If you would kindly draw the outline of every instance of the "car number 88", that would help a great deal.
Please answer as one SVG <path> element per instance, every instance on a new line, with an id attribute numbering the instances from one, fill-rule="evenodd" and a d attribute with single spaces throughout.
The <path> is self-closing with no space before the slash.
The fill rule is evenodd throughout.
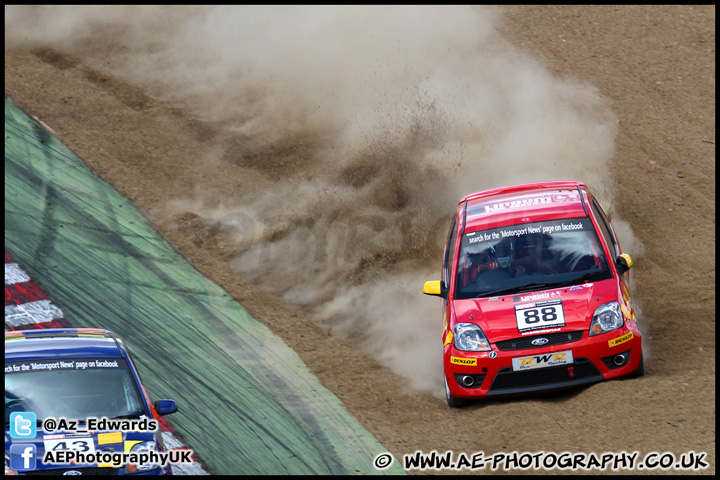
<path id="1" fill-rule="evenodd" d="M 540 304 L 540 303 L 523 306 L 516 306 L 516 318 L 519 331 L 530 329 L 552 327 L 565 325 L 563 311 L 561 302 L 557 302 Z"/>
<path id="2" fill-rule="evenodd" d="M 541 317 L 543 322 L 552 322 L 558 318 L 555 307 L 545 307 L 541 309 L 533 309 L 525 310 L 524 313 L 525 318 L 524 319 L 527 324 L 531 324 L 536 323 L 541 321 Z"/>

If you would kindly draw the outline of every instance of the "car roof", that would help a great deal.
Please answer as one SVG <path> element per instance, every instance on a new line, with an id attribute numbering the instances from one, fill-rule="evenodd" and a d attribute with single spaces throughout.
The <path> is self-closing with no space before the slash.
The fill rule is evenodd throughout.
<path id="1" fill-rule="evenodd" d="M 466 202 L 465 232 L 469 232 L 523 223 L 551 220 L 584 217 L 589 216 L 583 201 L 589 194 L 586 185 L 577 181 L 553 181 L 522 184 L 482 191 L 467 195 L 460 200 L 459 206 Z M 582 189 L 583 198 L 579 189 Z"/>
<path id="2" fill-rule="evenodd" d="M 125 350 L 120 340 L 111 331 L 100 329 L 78 328 L 60 328 L 56 329 L 42 329 L 5 331 L 5 362 L 47 359 L 74 358 L 121 358 L 126 357 Z"/>

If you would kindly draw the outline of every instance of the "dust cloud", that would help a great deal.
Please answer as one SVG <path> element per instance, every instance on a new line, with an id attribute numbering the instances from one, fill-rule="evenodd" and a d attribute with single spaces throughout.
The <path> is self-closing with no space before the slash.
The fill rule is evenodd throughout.
<path id="1" fill-rule="evenodd" d="M 592 85 L 552 75 L 540 59 L 529 56 L 497 33 L 504 16 L 502 7 L 478 6 L 225 6 L 6 6 L 6 49 L 18 44 L 45 45 L 76 56 L 99 71 L 139 86 L 151 97 L 180 106 L 212 129 L 217 154 L 213 161 L 235 166 L 240 185 L 249 171 L 263 180 L 261 188 L 240 188 L 241 192 L 217 192 L 211 180 L 198 180 L 197 192 L 165 206 L 168 215 L 193 214 L 231 239 L 230 264 L 240 274 L 311 314 L 318 325 L 351 340 L 406 378 L 412 388 L 441 395 L 441 300 L 421 294 L 423 281 L 439 278 L 442 248 L 458 198 L 473 191 L 530 181 L 577 179 L 586 182 L 608 210 L 613 211 L 613 183 L 607 167 L 613 156 L 617 122 L 607 102 Z M 625 249 L 641 248 L 628 225 L 615 217 Z"/>

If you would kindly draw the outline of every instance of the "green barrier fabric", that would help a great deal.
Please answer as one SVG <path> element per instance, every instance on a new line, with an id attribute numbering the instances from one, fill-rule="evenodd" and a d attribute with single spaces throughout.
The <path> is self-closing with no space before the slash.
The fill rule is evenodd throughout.
<path id="1" fill-rule="evenodd" d="M 320 384 L 295 352 L 253 317 L 221 287 L 205 278 L 168 244 L 130 202 L 89 170 L 84 162 L 6 97 L 5 107 L 5 251 L 11 254 L 62 310 L 73 326 L 106 328 L 117 333 L 128 344 L 152 400 L 169 397 L 177 401 L 180 411 L 167 418 L 213 474 L 404 474 L 396 459 L 390 469 L 378 472 L 373 466 L 374 456 L 387 450 L 348 412 L 336 396 Z"/>

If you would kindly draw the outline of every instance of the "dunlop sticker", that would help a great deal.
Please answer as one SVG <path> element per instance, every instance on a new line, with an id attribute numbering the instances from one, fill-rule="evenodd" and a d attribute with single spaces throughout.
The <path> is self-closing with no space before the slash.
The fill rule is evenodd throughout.
<path id="1" fill-rule="evenodd" d="M 472 366 L 476 366 L 477 364 L 477 359 L 475 358 L 463 358 L 451 356 L 449 361 L 453 364 L 462 365 Z"/>
<path id="2" fill-rule="evenodd" d="M 634 333 L 630 332 L 627 334 L 622 336 L 608 341 L 608 343 L 609 347 L 613 347 L 621 344 L 630 340 L 634 338 L 633 334 Z"/>

